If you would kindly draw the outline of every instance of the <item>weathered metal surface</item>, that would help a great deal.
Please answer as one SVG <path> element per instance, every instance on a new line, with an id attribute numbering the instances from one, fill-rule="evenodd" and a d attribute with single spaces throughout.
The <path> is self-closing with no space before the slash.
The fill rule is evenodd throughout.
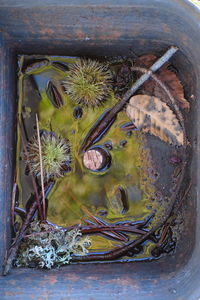
<path id="1" fill-rule="evenodd" d="M 185 212 L 186 227 L 175 255 L 166 257 L 155 262 L 147 263 L 77 265 L 67 266 L 59 270 L 44 271 L 32 270 L 13 270 L 9 276 L 0 278 L 0 299 L 91 299 L 100 299 L 173 300 L 198 300 L 200 296 L 200 202 L 198 198 L 199 194 L 200 166 L 200 133 L 196 130 L 200 125 L 200 90 L 196 88 L 200 80 L 200 67 L 199 63 L 200 51 L 200 12 L 196 9 L 186 0 L 110 0 L 82 1 L 78 0 L 70 1 L 56 0 L 41 1 L 9 0 L 0 0 L 0 156 L 0 239 L 1 243 L 0 252 L 0 264 L 2 265 L 5 251 L 10 241 L 10 210 L 13 172 L 14 150 L 16 100 L 16 66 L 15 55 L 19 53 L 29 54 L 70 55 L 111 55 L 131 55 L 132 51 L 137 54 L 152 52 L 161 53 L 171 44 L 175 44 L 182 50 L 174 58 L 173 62 L 183 76 L 184 84 L 193 88 L 186 90 L 187 95 L 193 103 L 192 116 L 187 125 L 188 131 L 192 132 L 191 164 L 192 168 L 187 170 L 191 175 L 193 187 L 187 202 L 184 206 Z M 185 56 L 189 61 L 185 62 Z"/>

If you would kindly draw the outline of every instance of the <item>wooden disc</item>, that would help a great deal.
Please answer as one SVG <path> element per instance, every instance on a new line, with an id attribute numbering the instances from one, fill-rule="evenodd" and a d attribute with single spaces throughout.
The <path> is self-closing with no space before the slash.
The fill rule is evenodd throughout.
<path id="1" fill-rule="evenodd" d="M 93 171 L 97 171 L 97 170 L 101 169 L 103 162 L 103 154 L 99 151 L 95 149 L 91 149 L 91 150 L 86 151 L 83 158 L 83 163 L 86 168 L 89 169 Z"/>

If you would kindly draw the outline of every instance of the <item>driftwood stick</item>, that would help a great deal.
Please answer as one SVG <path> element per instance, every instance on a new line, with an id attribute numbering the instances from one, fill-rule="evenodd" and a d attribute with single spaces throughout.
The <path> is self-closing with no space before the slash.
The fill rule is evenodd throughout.
<path id="1" fill-rule="evenodd" d="M 173 54 L 177 52 L 178 48 L 173 46 L 168 49 L 166 53 L 154 63 L 148 71 L 148 72 L 142 75 L 131 87 L 124 95 L 121 101 L 117 102 L 115 106 L 110 110 L 98 125 L 98 126 L 92 134 L 88 135 L 81 146 L 80 151 L 81 152 L 82 152 L 88 149 L 102 132 L 107 128 L 109 128 L 109 124 L 112 119 L 116 117 L 116 116 L 123 108 L 129 100 L 132 95 L 150 78 L 153 72 L 155 72 L 167 62 L 173 55 Z"/>

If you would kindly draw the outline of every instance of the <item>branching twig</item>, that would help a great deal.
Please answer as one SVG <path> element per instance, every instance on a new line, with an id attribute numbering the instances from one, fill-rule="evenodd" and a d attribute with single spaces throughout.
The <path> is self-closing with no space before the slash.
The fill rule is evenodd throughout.
<path id="1" fill-rule="evenodd" d="M 23 148 L 27 158 L 27 162 L 31 177 L 32 183 L 34 190 L 38 206 L 38 208 L 41 219 L 43 219 L 43 216 L 41 206 L 39 199 L 39 196 L 36 181 L 34 176 L 32 170 L 31 166 L 29 162 L 29 156 L 26 145 L 26 138 L 23 125 L 20 120 L 18 122 L 20 130 L 21 138 L 23 146 Z"/>

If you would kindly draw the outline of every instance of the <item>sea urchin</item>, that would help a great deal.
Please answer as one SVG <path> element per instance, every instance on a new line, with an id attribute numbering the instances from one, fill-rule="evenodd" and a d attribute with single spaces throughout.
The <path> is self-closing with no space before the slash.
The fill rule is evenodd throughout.
<path id="1" fill-rule="evenodd" d="M 66 93 L 70 95 L 73 101 L 87 106 L 94 107 L 99 106 L 106 98 L 111 90 L 111 77 L 112 77 L 111 73 L 108 69 L 107 66 L 102 64 L 97 61 L 89 59 L 80 59 L 70 66 L 69 69 L 68 75 L 63 83 Z"/>
<path id="2" fill-rule="evenodd" d="M 43 165 L 43 175 L 46 181 L 52 178 L 58 178 L 63 176 L 65 172 L 70 170 L 71 159 L 69 142 L 67 139 L 63 139 L 57 136 L 55 133 L 47 131 L 41 131 L 40 135 Z M 26 162 L 26 164 L 30 166 L 32 171 L 35 176 L 40 176 L 41 172 L 40 166 L 39 145 L 37 136 L 33 136 L 33 137 L 27 146 L 27 154 L 23 155 Z"/>

